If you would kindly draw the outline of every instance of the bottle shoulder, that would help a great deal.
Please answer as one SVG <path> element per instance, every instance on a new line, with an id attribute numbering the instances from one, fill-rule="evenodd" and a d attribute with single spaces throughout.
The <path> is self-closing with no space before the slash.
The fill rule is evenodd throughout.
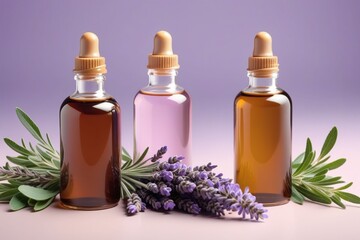
<path id="1" fill-rule="evenodd" d="M 191 98 L 189 94 L 185 90 L 179 93 L 169 94 L 151 94 L 145 93 L 140 90 L 135 96 L 134 99 L 134 103 L 135 105 L 147 102 L 152 102 L 156 101 L 159 105 L 162 101 L 164 103 L 169 101 L 176 102 L 179 104 L 186 103 L 191 104 Z"/>
<path id="2" fill-rule="evenodd" d="M 167 97 L 175 95 L 182 95 L 186 97 L 186 98 L 190 98 L 190 97 L 189 93 L 185 90 L 183 89 L 182 91 L 170 93 L 170 92 L 163 93 L 159 93 L 149 92 L 143 91 L 142 89 L 135 94 L 135 98 L 136 98 L 140 96 L 157 97 Z"/>
<path id="3" fill-rule="evenodd" d="M 64 108 L 69 109 L 75 109 L 80 112 L 87 113 L 108 112 L 120 112 L 120 106 L 116 100 L 112 97 L 103 100 L 85 99 L 87 100 L 81 99 L 75 99 L 70 97 L 72 96 L 70 96 L 65 99 L 61 105 L 60 109 L 60 113 Z"/>
<path id="4" fill-rule="evenodd" d="M 248 103 L 252 103 L 271 102 L 281 104 L 288 104 L 292 105 L 292 100 L 289 94 L 285 91 L 281 89 L 278 89 L 280 90 L 274 93 L 256 93 L 256 94 L 243 91 L 240 91 L 235 98 L 235 104 L 236 104 L 240 101 Z"/>

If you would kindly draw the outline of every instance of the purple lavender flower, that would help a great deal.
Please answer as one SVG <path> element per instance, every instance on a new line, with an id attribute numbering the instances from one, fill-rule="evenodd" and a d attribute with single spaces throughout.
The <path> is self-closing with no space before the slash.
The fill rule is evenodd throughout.
<path id="1" fill-rule="evenodd" d="M 210 163 L 209 163 L 206 165 L 198 166 L 193 168 L 193 171 L 205 171 L 203 170 L 207 171 L 211 171 L 217 167 L 217 165 L 213 165 Z"/>
<path id="2" fill-rule="evenodd" d="M 184 159 L 184 157 L 182 156 L 173 156 L 175 157 L 170 157 L 168 160 L 169 163 L 172 164 L 176 163 Z"/>
<path id="3" fill-rule="evenodd" d="M 196 184 L 190 181 L 186 180 L 183 181 L 182 181 L 177 185 L 175 185 L 176 191 L 180 193 L 181 194 L 192 193 L 196 187 Z"/>
<path id="4" fill-rule="evenodd" d="M 151 158 L 151 162 L 155 162 L 162 158 L 162 157 L 167 151 L 167 146 L 163 146 L 165 147 L 160 148 L 155 155 Z"/>
<path id="5" fill-rule="evenodd" d="M 169 170 L 170 164 L 167 162 L 162 162 L 162 164 L 161 162 L 157 168 L 157 170 Z"/>
<path id="6" fill-rule="evenodd" d="M 141 189 L 137 191 L 138 195 L 148 204 L 155 210 L 160 210 L 162 206 L 161 202 L 154 196 L 149 192 Z"/>
<path id="7" fill-rule="evenodd" d="M 136 214 L 138 212 L 136 206 L 132 204 L 128 204 L 126 210 L 127 208 L 127 213 L 130 215 Z"/>
<path id="8" fill-rule="evenodd" d="M 173 179 L 173 172 L 165 170 L 161 170 L 160 175 L 162 179 L 166 182 L 171 182 Z"/>
<path id="9" fill-rule="evenodd" d="M 189 198 L 183 198 L 185 199 L 179 198 L 178 197 L 175 201 L 176 205 L 179 210 L 183 210 L 184 211 L 192 214 L 196 214 L 196 215 L 200 213 L 201 209 L 197 203 L 193 200 Z"/>
<path id="10" fill-rule="evenodd" d="M 131 215 L 133 215 L 137 213 L 137 212 L 144 211 L 146 207 L 145 208 L 145 204 L 141 201 L 141 199 L 138 194 L 134 193 L 130 195 L 130 196 L 127 200 L 127 205 L 126 209 L 128 214 Z"/>
<path id="11" fill-rule="evenodd" d="M 208 172 L 204 171 L 205 170 L 199 171 L 195 170 L 197 171 L 193 171 L 188 174 L 189 178 L 193 181 L 204 180 L 208 178 Z"/>
<path id="12" fill-rule="evenodd" d="M 176 205 L 175 204 L 173 200 L 168 198 L 163 198 L 161 202 L 164 210 L 168 211 L 173 210 Z"/>
<path id="13" fill-rule="evenodd" d="M 159 189 L 156 183 L 150 182 L 148 183 L 147 184 L 148 190 L 154 193 L 158 193 L 159 191 Z"/>
<path id="14" fill-rule="evenodd" d="M 160 183 L 159 186 L 159 191 L 162 196 L 168 196 L 166 197 L 170 196 L 170 194 L 172 190 L 170 187 L 169 187 L 164 183 Z"/>
<path id="15" fill-rule="evenodd" d="M 234 184 L 231 179 L 224 178 L 222 173 L 216 175 L 213 171 L 217 166 L 210 163 L 200 166 L 192 168 L 187 166 L 180 161 L 184 158 L 180 156 L 171 157 L 166 161 L 161 163 L 157 166 L 153 175 L 146 183 L 149 190 L 139 190 L 138 192 L 141 198 L 155 210 L 172 210 L 175 206 L 180 210 L 197 215 L 201 210 L 219 216 L 225 215 L 225 211 L 231 211 L 236 212 L 244 218 L 249 214 L 250 218 L 258 220 L 267 218 L 266 210 L 263 205 L 256 202 L 256 198 L 249 193 L 248 187 L 243 192 L 238 184 Z M 129 206 L 128 212 L 135 211 L 133 207 Z"/>

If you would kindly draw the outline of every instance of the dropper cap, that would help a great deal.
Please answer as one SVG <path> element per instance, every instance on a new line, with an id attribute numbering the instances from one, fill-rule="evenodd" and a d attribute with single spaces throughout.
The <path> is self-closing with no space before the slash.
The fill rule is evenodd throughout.
<path id="1" fill-rule="evenodd" d="M 99 40 L 96 34 L 89 32 L 85 32 L 80 39 L 80 50 L 79 55 L 75 59 L 75 67 L 73 71 L 76 73 L 93 75 L 94 74 L 103 74 L 107 72 L 105 62 L 105 58 L 100 56 L 99 47 Z"/>
<path id="2" fill-rule="evenodd" d="M 273 55 L 272 46 L 272 39 L 270 35 L 266 32 L 260 32 L 256 34 L 254 41 L 254 45 L 253 56 L 249 57 L 248 66 L 248 71 L 253 74 L 253 76 L 262 78 L 266 78 L 271 77 L 272 73 L 277 73 L 279 70 L 278 57 Z"/>
<path id="3" fill-rule="evenodd" d="M 172 38 L 170 34 L 168 32 L 164 31 L 161 31 L 157 32 L 154 38 L 154 44 L 153 53 L 148 56 L 148 63 L 147 68 L 150 69 L 177 69 L 180 67 L 178 63 L 178 55 L 174 54 L 173 55 L 172 44 Z"/>

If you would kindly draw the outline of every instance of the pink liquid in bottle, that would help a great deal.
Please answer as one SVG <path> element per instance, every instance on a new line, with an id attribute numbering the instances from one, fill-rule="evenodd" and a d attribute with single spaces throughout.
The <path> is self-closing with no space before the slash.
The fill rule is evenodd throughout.
<path id="1" fill-rule="evenodd" d="M 190 164 L 191 133 L 191 101 L 189 95 L 184 91 L 169 95 L 156 95 L 144 93 L 140 91 L 136 96 L 134 102 L 134 123 L 135 145 L 136 150 L 138 153 L 143 151 L 147 147 L 149 147 L 149 156 L 156 153 L 157 150 L 164 146 L 168 147 L 167 153 L 164 156 L 164 160 L 173 156 L 183 156 L 186 158 L 182 161 L 187 164 Z"/>

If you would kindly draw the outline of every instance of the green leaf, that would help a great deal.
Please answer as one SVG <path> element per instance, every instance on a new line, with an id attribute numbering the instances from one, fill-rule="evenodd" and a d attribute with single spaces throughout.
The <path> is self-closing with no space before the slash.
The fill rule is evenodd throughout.
<path id="1" fill-rule="evenodd" d="M 331 200 L 337 205 L 343 209 L 347 208 L 346 207 L 341 201 L 341 200 L 337 195 L 333 195 L 332 197 L 331 195 Z"/>
<path id="2" fill-rule="evenodd" d="M 323 193 L 314 189 L 309 190 L 302 186 L 295 186 L 298 191 L 307 198 L 313 201 L 322 203 L 327 204 L 331 204 L 331 199 Z"/>
<path id="3" fill-rule="evenodd" d="M 129 157 L 125 155 L 122 155 L 122 160 L 126 161 L 125 162 L 130 164 L 132 161 L 133 160 Z"/>
<path id="4" fill-rule="evenodd" d="M 304 151 L 303 153 L 302 153 L 295 158 L 296 159 L 292 161 L 292 165 L 294 166 L 296 165 L 300 165 L 304 159 L 305 153 Z"/>
<path id="5" fill-rule="evenodd" d="M 124 147 L 122 147 L 122 156 L 124 156 L 130 159 L 131 161 L 131 156 L 130 155 Z"/>
<path id="6" fill-rule="evenodd" d="M 33 199 L 37 201 L 43 201 L 53 197 L 57 195 L 59 193 L 56 191 L 51 191 L 44 189 L 30 186 L 26 185 L 20 185 L 18 189 L 22 194 L 31 199 Z"/>
<path id="7" fill-rule="evenodd" d="M 29 151 L 25 148 L 19 145 L 10 139 L 8 138 L 4 138 L 4 142 L 12 149 L 18 153 L 23 155 L 26 156 L 30 155 L 34 155 L 35 154 Z"/>
<path id="8" fill-rule="evenodd" d="M 328 135 L 324 143 L 320 154 L 319 159 L 321 159 L 329 153 L 335 144 L 337 139 L 337 128 L 335 127 L 334 126 Z"/>
<path id="9" fill-rule="evenodd" d="M 46 132 L 46 138 L 49 146 L 53 149 L 54 149 L 54 148 L 51 142 L 48 134 Z"/>
<path id="10" fill-rule="evenodd" d="M 55 197 L 51 197 L 53 198 L 49 198 L 48 200 L 41 201 L 37 201 L 35 204 L 33 209 L 35 210 L 33 211 L 40 211 L 48 207 L 53 201 Z"/>
<path id="11" fill-rule="evenodd" d="M 43 157 L 44 160 L 51 160 L 52 157 L 47 153 L 44 151 L 38 146 L 35 147 L 37 148 L 35 148 L 39 154 Z"/>
<path id="12" fill-rule="evenodd" d="M 19 108 L 16 108 L 16 113 L 20 121 L 23 125 L 31 134 L 34 138 L 41 142 L 45 142 L 38 127 L 30 118 L 26 113 Z"/>
<path id="13" fill-rule="evenodd" d="M 28 199 L 28 200 L 27 204 L 31 207 L 34 207 L 37 202 L 36 200 L 32 199 Z"/>
<path id="14" fill-rule="evenodd" d="M 320 165 L 309 170 L 308 173 L 318 173 L 325 170 L 332 170 L 338 168 L 343 165 L 346 161 L 346 159 L 345 158 L 341 158 L 329 163 Z"/>
<path id="15" fill-rule="evenodd" d="M 296 203 L 301 205 L 303 204 L 304 198 L 301 194 L 301 193 L 298 192 L 294 186 L 292 186 L 292 193 L 291 200 Z"/>
<path id="16" fill-rule="evenodd" d="M 296 176 L 301 173 L 301 172 L 309 167 L 315 156 L 315 154 L 316 153 L 312 152 L 312 145 L 310 140 L 308 137 L 307 141 L 306 148 L 304 156 L 304 160 L 303 161 L 292 175 Z"/>
<path id="17" fill-rule="evenodd" d="M 121 181 L 121 190 L 123 193 L 123 198 L 126 198 L 130 196 L 131 194 L 127 187 L 123 181 Z"/>
<path id="18" fill-rule="evenodd" d="M 340 177 L 332 177 L 328 176 L 326 177 L 322 180 L 316 183 L 318 185 L 332 185 L 340 183 L 343 183 L 343 181 L 338 181 L 342 178 Z"/>
<path id="19" fill-rule="evenodd" d="M 18 193 L 12 197 L 9 203 L 11 211 L 17 211 L 26 207 L 27 206 L 28 198 L 21 194 L 22 193 Z"/>
<path id="20" fill-rule="evenodd" d="M 343 186 L 336 189 L 335 190 L 337 191 L 344 190 L 352 186 L 353 182 L 351 182 Z"/>
<path id="21" fill-rule="evenodd" d="M 0 192 L 0 201 L 4 201 L 7 202 L 11 200 L 11 198 L 19 192 L 17 188 L 13 189 L 10 188 L 10 189 L 3 191 Z"/>
<path id="22" fill-rule="evenodd" d="M 347 192 L 339 191 L 334 193 L 337 195 L 338 195 L 338 196 L 346 201 L 351 202 L 356 204 L 360 204 L 360 197 L 357 196 L 353 194 Z"/>
<path id="23" fill-rule="evenodd" d="M 308 137 L 307 141 L 306 148 L 304 155 L 304 159 L 292 175 L 296 176 L 304 170 L 302 169 L 305 169 L 309 163 L 312 157 L 312 145 L 310 140 Z"/>
<path id="24" fill-rule="evenodd" d="M 54 165 L 56 169 L 60 169 L 60 163 L 59 159 L 57 159 L 53 157 L 52 159 L 51 157 L 51 161 L 53 165 Z"/>
<path id="25" fill-rule="evenodd" d="M 35 167 L 36 165 L 34 164 L 25 157 L 23 156 L 14 157 L 6 156 L 7 159 L 11 162 L 17 165 L 24 167 Z"/>
<path id="26" fill-rule="evenodd" d="M 329 170 L 328 169 L 324 169 L 324 170 L 318 172 L 313 176 L 317 176 L 326 175 L 326 172 L 327 174 Z"/>
<path id="27" fill-rule="evenodd" d="M 310 182 L 318 182 L 324 179 L 325 177 L 325 175 L 314 175 L 316 176 L 308 177 L 303 178 L 303 181 Z"/>
<path id="28" fill-rule="evenodd" d="M 136 165 L 142 161 L 145 157 L 148 152 L 149 148 L 148 146 L 139 158 L 140 159 L 136 160 L 137 161 L 133 164 Z"/>

